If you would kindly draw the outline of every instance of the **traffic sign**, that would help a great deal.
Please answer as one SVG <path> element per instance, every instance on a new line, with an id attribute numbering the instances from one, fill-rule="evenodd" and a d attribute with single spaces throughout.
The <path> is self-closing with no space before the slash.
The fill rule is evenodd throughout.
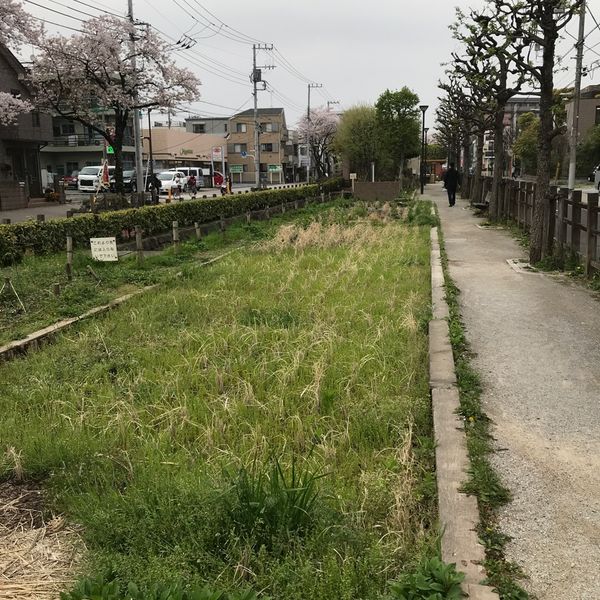
<path id="1" fill-rule="evenodd" d="M 109 155 L 113 155 L 114 153 L 114 148 L 110 145 L 109 144 L 106 148 L 106 153 Z"/>
<path id="2" fill-rule="evenodd" d="M 248 155 L 247 151 L 241 151 L 240 154 L 242 158 L 246 158 Z"/>
<path id="3" fill-rule="evenodd" d="M 243 165 L 229 165 L 229 169 L 230 173 L 243 173 Z"/>

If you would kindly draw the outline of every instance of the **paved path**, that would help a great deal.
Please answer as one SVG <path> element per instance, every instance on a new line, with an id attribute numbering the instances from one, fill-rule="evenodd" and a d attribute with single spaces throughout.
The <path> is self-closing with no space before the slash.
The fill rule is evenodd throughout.
<path id="1" fill-rule="evenodd" d="M 484 380 L 484 408 L 495 423 L 494 433 L 499 451 L 494 460 L 501 476 L 514 495 L 514 501 L 502 511 L 501 529 L 515 539 L 508 547 L 509 558 L 521 565 L 530 578 L 525 586 L 541 600 L 599 600 L 600 593 L 600 298 L 561 277 L 513 271 L 506 261 L 525 254 L 507 232 L 480 229 L 465 201 L 457 200 L 456 207 L 450 208 L 440 185 L 429 185 L 426 192 L 439 206 L 452 276 L 461 291 L 461 309 L 475 356 L 474 364 Z"/>

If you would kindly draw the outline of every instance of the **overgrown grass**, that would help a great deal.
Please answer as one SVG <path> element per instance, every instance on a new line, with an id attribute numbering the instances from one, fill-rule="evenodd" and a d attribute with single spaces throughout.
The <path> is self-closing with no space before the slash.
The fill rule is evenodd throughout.
<path id="1" fill-rule="evenodd" d="M 450 277 L 442 232 L 440 230 L 440 243 L 446 283 L 446 298 L 450 311 L 449 325 L 460 396 L 460 414 L 464 418 L 470 462 L 469 477 L 462 490 L 477 497 L 481 520 L 479 535 L 486 549 L 486 561 L 485 565 L 488 575 L 488 583 L 496 588 L 502 600 L 525 600 L 531 597 L 517 582 L 525 576 L 519 567 L 505 558 L 505 547 L 509 539 L 500 532 L 497 525 L 497 509 L 511 500 L 510 492 L 502 483 L 490 460 L 490 455 L 494 452 L 490 421 L 483 410 L 481 401 L 482 387 L 479 375 L 471 365 L 471 352 L 460 313 L 459 298 L 460 292 Z"/>
<path id="2" fill-rule="evenodd" d="M 270 237 L 281 223 L 297 219 L 310 220 L 320 213 L 337 209 L 344 210 L 348 202 L 340 201 L 321 205 L 310 205 L 300 210 L 276 216 L 270 221 L 256 221 L 249 224 L 237 224 L 227 229 L 225 233 L 212 233 L 204 237 L 200 241 L 190 240 L 181 244 L 177 252 L 168 246 L 161 255 L 150 253 L 141 264 L 137 263 L 134 252 L 114 263 L 93 261 L 88 251 L 79 250 L 74 253 L 73 280 L 68 282 L 65 270 L 66 254 L 25 257 L 22 262 L 0 270 L 0 288 L 5 277 L 10 277 L 25 310 L 12 290 L 7 286 L 0 296 L 0 344 L 23 337 L 31 332 L 53 323 L 60 319 L 76 316 L 95 306 L 105 303 L 118 296 L 147 285 L 163 282 L 173 277 L 183 265 L 209 258 L 221 249 Z M 57 283 L 61 284 L 61 292 L 59 296 L 54 295 L 53 286 Z M 89 271 L 90 267 L 98 277 L 100 281 Z"/>
<path id="3" fill-rule="evenodd" d="M 401 575 L 437 552 L 434 461 L 427 369 L 427 334 L 430 291 L 428 227 L 409 227 L 393 217 L 358 218 L 359 211 L 333 210 L 324 215 L 300 248 L 288 243 L 254 245 L 203 268 L 194 260 L 176 264 L 181 276 L 167 280 L 156 292 L 136 298 L 111 314 L 80 325 L 34 355 L 0 366 L 0 446 L 14 448 L 0 460 L 0 477 L 9 479 L 16 470 L 45 483 L 51 508 L 81 524 L 89 554 L 83 575 L 110 573 L 119 599 L 132 582 L 150 598 L 155 585 L 201 589 L 205 585 L 237 599 L 241 589 L 284 600 L 376 599 Z M 356 236 L 343 231 L 357 227 Z"/>

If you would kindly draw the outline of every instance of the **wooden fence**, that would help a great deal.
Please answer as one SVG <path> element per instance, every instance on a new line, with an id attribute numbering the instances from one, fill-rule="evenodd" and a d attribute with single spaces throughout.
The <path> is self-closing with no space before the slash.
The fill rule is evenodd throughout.
<path id="1" fill-rule="evenodd" d="M 570 200 L 566 188 L 550 187 L 549 208 L 543 234 L 547 237 L 548 248 L 560 251 L 570 251 L 578 255 L 584 267 L 586 275 L 590 275 L 594 272 L 600 272 L 600 255 L 599 195 L 595 192 L 574 191 Z M 507 179 L 503 179 L 500 186 L 498 202 L 498 213 L 501 219 L 510 219 L 525 231 L 529 230 L 533 221 L 536 186 L 535 182 Z M 482 183 L 480 197 L 471 199 L 472 203 L 485 202 L 487 193 L 491 190 L 491 177 L 484 177 Z M 472 189 L 470 180 L 467 184 L 467 194 Z"/>

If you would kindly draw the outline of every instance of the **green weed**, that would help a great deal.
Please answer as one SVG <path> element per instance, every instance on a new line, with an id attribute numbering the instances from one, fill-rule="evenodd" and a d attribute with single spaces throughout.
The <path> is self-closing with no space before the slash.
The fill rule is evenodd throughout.
<path id="1" fill-rule="evenodd" d="M 455 564 L 446 564 L 434 557 L 421 563 L 417 571 L 404 575 L 401 580 L 390 585 L 391 594 L 388 600 L 460 600 L 464 595 L 461 589 L 461 584 L 465 577 L 463 573 L 457 572 Z"/>

